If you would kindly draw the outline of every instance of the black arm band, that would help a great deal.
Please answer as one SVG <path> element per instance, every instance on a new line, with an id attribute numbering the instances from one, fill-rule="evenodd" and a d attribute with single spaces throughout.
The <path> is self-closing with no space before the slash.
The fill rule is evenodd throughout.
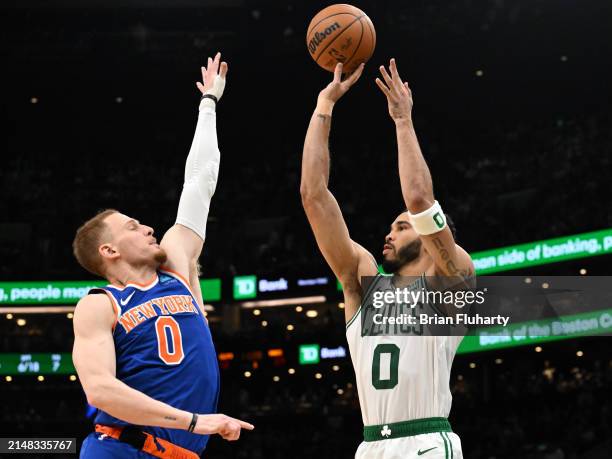
<path id="1" fill-rule="evenodd" d="M 199 414 L 193 413 L 192 419 L 190 424 L 188 428 L 188 432 L 192 433 L 197 423 L 198 415 Z"/>
<path id="2" fill-rule="evenodd" d="M 218 102 L 218 98 L 212 94 L 203 94 L 200 100 L 201 101 L 205 99 L 206 98 L 213 100 L 215 104 L 215 108 L 216 107 Z"/>

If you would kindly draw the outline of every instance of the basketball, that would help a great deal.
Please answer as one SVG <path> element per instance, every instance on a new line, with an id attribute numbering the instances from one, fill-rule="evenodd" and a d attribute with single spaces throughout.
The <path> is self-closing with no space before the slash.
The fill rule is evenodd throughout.
<path id="1" fill-rule="evenodd" d="M 376 33 L 372 21 L 363 11 L 349 4 L 334 4 L 322 10 L 314 16 L 309 25 L 306 37 L 306 42 L 310 55 L 317 64 L 327 70 L 333 72 L 337 63 L 341 61 L 344 65 L 343 73 L 352 73 L 360 64 L 369 60 L 374 52 L 376 41 Z"/>

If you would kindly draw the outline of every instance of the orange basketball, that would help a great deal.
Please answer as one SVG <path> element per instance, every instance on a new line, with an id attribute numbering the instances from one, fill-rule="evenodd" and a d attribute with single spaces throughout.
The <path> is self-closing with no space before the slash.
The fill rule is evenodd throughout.
<path id="1" fill-rule="evenodd" d="M 358 65 L 369 60 L 374 52 L 376 41 L 376 33 L 372 22 L 364 12 L 350 4 L 334 4 L 322 10 L 314 16 L 308 27 L 306 41 L 309 53 L 316 63 L 325 69 L 332 72 L 338 62 L 342 62 L 344 66 L 343 73 L 350 73 L 355 70 Z"/>

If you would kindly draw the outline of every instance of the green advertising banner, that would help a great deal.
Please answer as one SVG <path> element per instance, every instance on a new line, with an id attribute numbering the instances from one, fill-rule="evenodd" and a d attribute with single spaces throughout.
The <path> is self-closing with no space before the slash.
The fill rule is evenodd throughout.
<path id="1" fill-rule="evenodd" d="M 14 305 L 23 304 L 31 305 L 58 304 L 65 305 L 72 304 L 76 304 L 90 289 L 107 285 L 106 281 L 38 281 L 34 282 L 0 282 L 0 304 L 10 304 Z M 200 284 L 204 300 L 207 301 L 220 301 L 221 297 L 221 279 L 217 278 L 210 279 L 201 279 Z"/>
<path id="2" fill-rule="evenodd" d="M 238 276 L 234 277 L 233 282 L 233 299 L 251 299 L 257 297 L 257 275 L 248 275 L 246 276 Z"/>
<path id="3" fill-rule="evenodd" d="M 74 304 L 92 288 L 100 287 L 109 284 L 105 281 L 50 281 L 48 282 L 41 281 L 37 282 L 0 282 L 0 303 L 5 304 L 27 304 L 31 305 L 44 304 Z"/>
<path id="4" fill-rule="evenodd" d="M 69 353 L 34 353 L 30 354 L 8 353 L 0 353 L 0 375 L 8 375 L 31 374 L 43 375 L 54 374 L 75 374 L 75 369 Z"/>
<path id="5" fill-rule="evenodd" d="M 487 250 L 470 254 L 476 268 L 476 273 L 480 275 L 558 262 L 612 253 L 612 228 L 603 230 L 516 245 Z"/>
<path id="6" fill-rule="evenodd" d="M 470 254 L 474 262 L 477 274 L 482 275 L 546 264 L 612 253 L 612 228 L 597 231 L 487 250 Z M 23 304 L 32 305 L 55 304 L 74 304 L 92 288 L 106 285 L 105 281 L 38 281 L 34 282 L 0 282 L 0 304 Z M 258 293 L 256 274 L 248 276 L 236 276 L 233 280 L 233 296 L 234 300 L 255 299 Z M 200 279 L 204 301 L 221 301 L 221 278 Z M 343 290 L 337 281 L 337 290 Z"/>
<path id="7" fill-rule="evenodd" d="M 220 278 L 212 278 L 208 279 L 200 279 L 200 285 L 204 301 L 220 301 L 221 299 L 222 284 Z"/>
<path id="8" fill-rule="evenodd" d="M 482 351 L 519 346 L 540 344 L 540 343 L 580 337 L 607 334 L 612 334 L 612 309 L 607 309 L 565 316 L 557 318 L 525 322 L 510 325 L 504 328 L 495 328 L 479 329 L 472 335 L 465 336 L 457 351 L 458 354 Z"/>
<path id="9" fill-rule="evenodd" d="M 320 362 L 320 354 L 319 356 L 320 344 L 305 344 L 299 346 L 299 364 L 303 365 L 310 364 L 316 364 Z"/>

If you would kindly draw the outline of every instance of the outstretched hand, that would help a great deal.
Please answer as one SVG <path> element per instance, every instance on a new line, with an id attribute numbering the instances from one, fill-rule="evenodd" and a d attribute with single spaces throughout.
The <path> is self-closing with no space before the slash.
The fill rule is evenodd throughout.
<path id="1" fill-rule="evenodd" d="M 411 114 L 413 105 L 412 94 L 407 82 L 402 82 L 397 69 L 395 59 L 390 59 L 389 73 L 384 66 L 380 66 L 380 71 L 385 82 L 384 84 L 378 77 L 375 82 L 387 98 L 389 114 L 396 123 L 403 120 L 411 121 Z"/>
<path id="2" fill-rule="evenodd" d="M 194 431 L 194 433 L 203 435 L 212 434 L 218 434 L 224 439 L 230 441 L 238 440 L 242 429 L 253 430 L 254 426 L 250 423 L 221 414 L 211 414 L 207 415 L 199 415 Z"/>
<path id="3" fill-rule="evenodd" d="M 214 58 L 208 58 L 207 67 L 201 67 L 202 77 L 202 82 L 196 82 L 196 85 L 202 94 L 213 94 L 220 100 L 225 84 L 225 80 L 228 69 L 227 63 L 221 61 L 221 54 L 219 51 Z"/>
<path id="4" fill-rule="evenodd" d="M 334 73 L 334 77 L 331 83 L 330 83 L 319 93 L 318 100 L 325 103 L 335 104 L 350 88 L 360 77 L 364 68 L 364 63 L 360 64 L 355 71 L 342 81 L 342 73 L 343 67 L 342 63 L 338 63 L 335 68 Z"/>

